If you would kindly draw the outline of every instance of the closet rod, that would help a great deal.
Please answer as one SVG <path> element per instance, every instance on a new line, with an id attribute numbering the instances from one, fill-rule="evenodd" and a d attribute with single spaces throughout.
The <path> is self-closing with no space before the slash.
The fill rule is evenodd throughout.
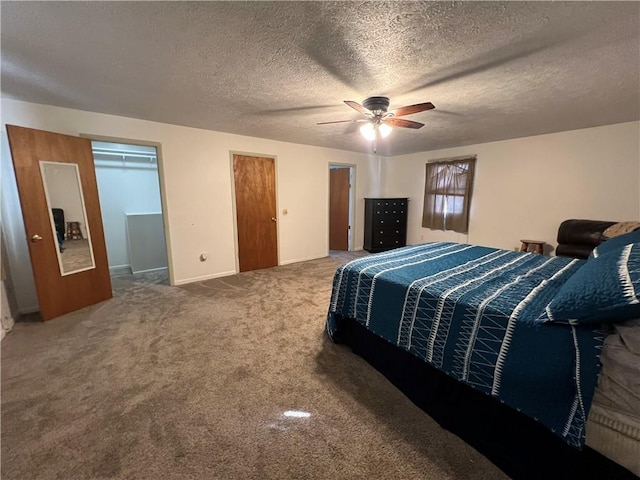
<path id="1" fill-rule="evenodd" d="M 108 155 L 122 157 L 127 157 L 146 158 L 150 160 L 156 160 L 157 156 L 154 154 L 146 154 L 138 152 L 120 151 L 111 151 L 95 149 L 93 151 L 94 154 L 103 155 Z"/>

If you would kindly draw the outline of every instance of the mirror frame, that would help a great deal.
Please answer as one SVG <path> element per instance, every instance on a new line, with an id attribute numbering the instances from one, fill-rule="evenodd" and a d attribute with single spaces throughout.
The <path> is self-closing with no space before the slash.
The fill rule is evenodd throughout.
<path id="1" fill-rule="evenodd" d="M 90 230 L 88 223 L 84 196 L 78 164 L 74 163 L 47 161 L 39 161 L 41 177 L 48 209 L 51 230 L 53 234 L 54 246 L 57 257 L 61 276 L 66 276 L 94 269 L 96 266 Z M 74 168 L 79 192 L 84 224 L 91 260 L 91 266 L 70 271 L 65 272 L 60 249 L 57 243 L 57 238 L 54 219 L 52 209 L 49 192 L 49 188 L 46 181 L 45 172 L 45 164 L 57 165 L 56 166 L 62 165 L 69 166 Z"/>

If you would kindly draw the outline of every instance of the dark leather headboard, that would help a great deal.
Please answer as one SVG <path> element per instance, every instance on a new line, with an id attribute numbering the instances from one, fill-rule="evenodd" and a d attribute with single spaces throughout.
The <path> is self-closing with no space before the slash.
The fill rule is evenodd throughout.
<path id="1" fill-rule="evenodd" d="M 586 259 L 594 248 L 606 239 L 603 235 L 604 230 L 618 222 L 575 219 L 569 219 L 561 223 L 558 230 L 556 255 L 563 256 Z"/>

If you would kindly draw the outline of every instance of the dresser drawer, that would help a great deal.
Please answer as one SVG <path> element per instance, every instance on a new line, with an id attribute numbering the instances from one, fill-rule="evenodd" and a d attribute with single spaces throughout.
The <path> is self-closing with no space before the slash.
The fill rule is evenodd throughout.
<path id="1" fill-rule="evenodd" d="M 373 249 L 388 249 L 402 247 L 406 245 L 406 240 L 401 237 L 386 237 L 382 238 L 378 238 L 373 241 L 372 244 Z"/>
<path id="2" fill-rule="evenodd" d="M 375 217 L 372 222 L 374 229 L 380 229 L 384 228 L 386 229 L 399 228 L 403 229 L 406 225 L 406 217 L 388 216 L 382 216 L 380 217 Z"/>
<path id="3" fill-rule="evenodd" d="M 396 207 L 406 207 L 407 203 L 407 199 L 379 199 L 373 201 L 372 204 L 375 208 Z"/>
<path id="4" fill-rule="evenodd" d="M 372 233 L 375 239 L 382 238 L 405 238 L 405 228 L 395 227 L 391 225 L 387 227 L 378 228 L 374 229 Z"/>
<path id="5" fill-rule="evenodd" d="M 391 217 L 405 216 L 406 210 L 406 205 L 386 205 L 384 206 L 378 206 L 374 208 L 373 217 Z"/>

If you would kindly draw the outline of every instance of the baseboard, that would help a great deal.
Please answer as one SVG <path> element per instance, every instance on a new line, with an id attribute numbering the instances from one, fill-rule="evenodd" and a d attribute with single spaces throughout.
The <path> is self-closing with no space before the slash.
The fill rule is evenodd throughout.
<path id="1" fill-rule="evenodd" d="M 319 256 L 315 256 L 303 258 L 284 261 L 281 261 L 279 265 L 285 265 L 307 261 L 314 260 L 321 258 L 325 258 L 328 254 L 327 255 Z"/>
<path id="2" fill-rule="evenodd" d="M 195 282 L 200 281 L 232 275 L 233 275 L 239 272 L 235 271 L 230 271 L 197 277 L 193 277 L 185 279 L 175 280 L 174 285 L 182 285 Z M 280 262 L 279 265 L 285 265 L 307 261 L 314 260 L 326 257 L 326 256 L 313 256 L 305 258 L 296 259 L 284 261 Z"/>
<path id="3" fill-rule="evenodd" d="M 122 275 L 127 275 L 132 273 L 131 266 L 129 265 L 119 265 L 115 266 L 111 266 L 109 267 L 109 271 L 111 276 Z"/>
<path id="4" fill-rule="evenodd" d="M 39 306 L 31 306 L 31 307 L 20 309 L 16 314 L 13 319 L 14 321 L 14 325 L 19 322 L 32 321 L 42 321 L 40 314 Z"/>
<path id="5" fill-rule="evenodd" d="M 39 312 L 39 305 L 35 305 L 35 306 L 24 307 L 19 309 L 16 316 L 19 318 L 20 317 L 18 316 L 31 314 Z"/>
<path id="6" fill-rule="evenodd" d="M 157 268 L 154 268 L 145 270 L 133 271 L 132 269 L 132 273 L 134 274 L 147 273 L 159 271 L 164 270 L 168 270 L 168 267 L 161 267 Z"/>
<path id="7" fill-rule="evenodd" d="M 223 277 L 236 274 L 238 272 L 234 271 L 230 271 L 207 275 L 202 276 L 176 280 L 175 281 L 174 285 L 182 285 L 195 282 L 207 280 L 215 278 Z"/>

